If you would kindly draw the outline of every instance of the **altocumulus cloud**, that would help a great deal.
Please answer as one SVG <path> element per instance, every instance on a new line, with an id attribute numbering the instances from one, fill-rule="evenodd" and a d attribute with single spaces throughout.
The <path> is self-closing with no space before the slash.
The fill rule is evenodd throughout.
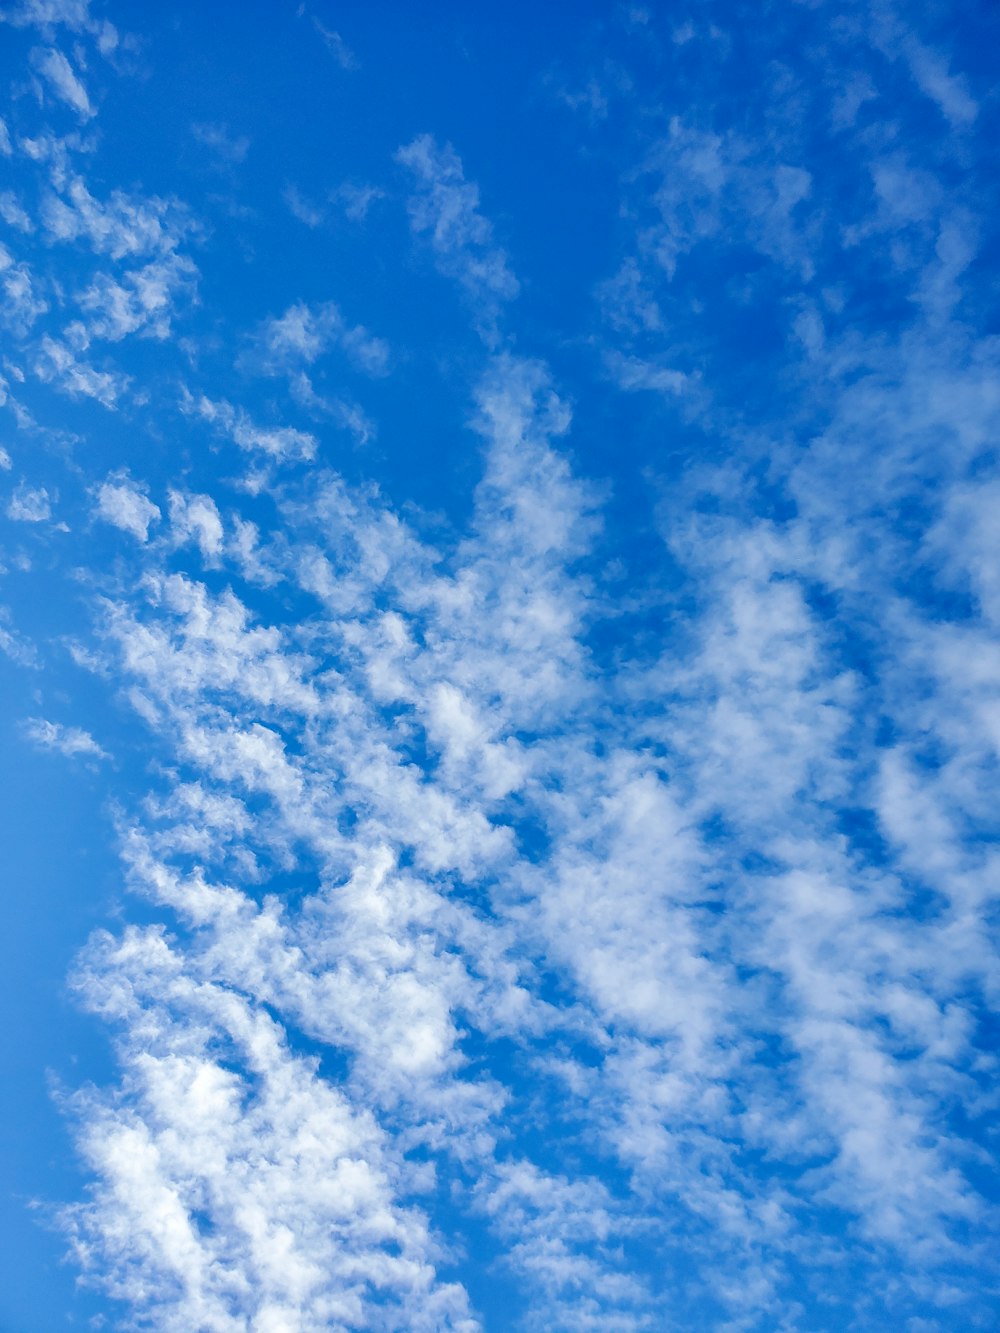
<path id="1" fill-rule="evenodd" d="M 72 0 L 31 0 L 2 14 L 20 63 L 0 142 L 13 167 L 0 252 L 11 347 L 2 367 L 4 646 L 16 743 L 93 789 L 105 814 L 91 845 L 116 849 L 116 888 L 92 880 L 67 986 L 89 1023 L 112 1036 L 114 1065 L 84 1051 L 52 1079 L 61 1120 L 44 1149 L 83 1168 L 60 1195 L 24 1167 L 48 1227 L 36 1246 L 71 1258 L 82 1292 L 28 1293 L 50 1323 L 78 1309 L 97 1326 L 228 1333 L 330 1330 L 983 1330 L 996 1325 L 997 764 L 1000 747 L 998 352 L 987 285 L 995 255 L 994 107 L 979 58 L 996 20 L 971 13 L 945 39 L 933 14 L 859 3 L 834 18 L 821 6 L 756 22 L 720 1 L 690 15 L 598 6 L 558 24 L 472 18 L 444 44 L 404 17 L 392 34 L 349 4 L 330 31 L 312 13 L 224 17 L 267 66 L 255 115 L 225 91 L 248 73 L 185 6 L 187 55 L 212 62 L 219 102 L 194 89 L 165 107 L 149 78 L 185 60 L 167 24 Z M 437 102 L 408 70 L 426 59 L 456 92 Z M 318 133 L 329 95 L 358 132 Z M 351 199 L 350 228 L 301 201 Z M 138 105 L 159 157 L 139 170 Z M 56 1065 L 41 1018 L 37 1071 Z"/>

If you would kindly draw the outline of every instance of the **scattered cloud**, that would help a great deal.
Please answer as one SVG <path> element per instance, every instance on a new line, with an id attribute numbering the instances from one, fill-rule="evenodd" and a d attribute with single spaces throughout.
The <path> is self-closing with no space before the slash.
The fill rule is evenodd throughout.
<path id="1" fill-rule="evenodd" d="M 492 223 L 479 211 L 479 187 L 465 179 L 461 160 L 450 144 L 440 145 L 429 135 L 423 135 L 397 151 L 396 160 L 413 175 L 416 188 L 408 203 L 413 232 L 427 237 L 441 271 L 457 281 L 475 310 L 480 333 L 491 346 L 499 340 L 497 320 L 505 304 L 517 296 L 521 286 L 511 270 L 505 251 L 494 244 Z"/>
<path id="2" fill-rule="evenodd" d="M 306 199 L 295 185 L 289 183 L 283 192 L 283 197 L 292 215 L 305 225 L 313 229 L 317 228 L 322 225 L 325 215 L 322 209 L 315 206 Z"/>
<path id="3" fill-rule="evenodd" d="M 344 182 L 331 193 L 332 200 L 340 205 L 346 217 L 352 222 L 364 222 L 374 203 L 386 196 L 384 191 L 370 184 L 363 184 Z"/>
<path id="4" fill-rule="evenodd" d="M 202 395 L 195 397 L 185 390 L 181 403 L 182 410 L 189 415 L 194 415 L 214 425 L 217 431 L 227 436 L 242 449 L 259 451 L 277 458 L 298 459 L 311 459 L 316 452 L 317 440 L 312 434 L 289 427 L 263 427 L 255 424 L 246 412 L 224 400 L 213 401 Z"/>
<path id="5" fill-rule="evenodd" d="M 75 112 L 82 121 L 90 120 L 95 114 L 86 90 L 63 53 L 52 48 L 35 52 L 35 66 L 55 95 Z"/>
<path id="6" fill-rule="evenodd" d="M 358 68 L 358 60 L 339 33 L 327 27 L 315 15 L 310 15 L 311 22 L 314 29 L 319 35 L 324 45 L 341 69 L 351 71 Z"/>
<path id="7" fill-rule="evenodd" d="M 139 268 L 125 271 L 117 278 L 105 273 L 97 273 L 88 288 L 78 295 L 79 308 L 87 317 L 87 328 L 90 336 L 115 342 L 137 333 L 162 340 L 170 336 L 172 319 L 179 301 L 185 298 L 189 303 L 195 296 L 198 272 L 192 261 L 185 256 L 170 253 Z"/>
<path id="8" fill-rule="evenodd" d="M 0 650 L 10 661 L 23 668 L 35 671 L 41 668 L 41 660 L 35 642 L 12 626 L 12 620 L 9 608 L 0 605 Z"/>
<path id="9" fill-rule="evenodd" d="M 250 137 L 233 134 L 227 125 L 216 123 L 194 123 L 191 128 L 192 136 L 201 144 L 210 150 L 220 161 L 230 165 L 236 165 L 245 161 L 251 145 Z"/>
<path id="10" fill-rule="evenodd" d="M 330 160 L 302 145 L 284 203 L 207 228 L 219 201 L 175 199 L 171 163 L 156 163 L 163 196 L 119 187 L 82 78 L 91 44 L 113 42 L 78 0 L 33 0 L 7 11 L 48 94 L 40 107 L 23 94 L 0 141 L 12 171 L 0 268 L 11 344 L 0 381 L 17 469 L 5 449 L 8 593 L 0 634 L 9 672 L 42 664 L 21 623 L 54 652 L 30 687 L 74 703 L 74 726 L 15 714 L 23 741 L 107 768 L 125 878 L 143 905 L 94 933 L 75 969 L 74 993 L 114 1033 L 116 1067 L 104 1086 L 61 1095 L 90 1183 L 58 1216 L 84 1279 L 124 1322 L 165 1329 L 479 1330 L 504 1321 L 542 1330 L 992 1327 L 995 1211 L 984 1181 L 995 1101 L 996 781 L 1000 759 L 998 352 L 983 294 L 995 215 L 992 178 L 972 148 L 992 110 L 960 60 L 881 6 L 831 26 L 805 5 L 792 24 L 747 25 L 737 15 L 666 23 L 628 6 L 599 34 L 608 65 L 579 56 L 565 82 L 580 117 L 533 105 L 541 152 L 491 103 L 489 132 L 471 115 L 462 153 L 426 134 L 398 150 L 411 232 L 437 271 L 416 275 L 401 205 L 370 183 L 389 166 L 359 121 L 335 169 L 359 177 L 329 191 Z M 532 299 L 514 307 L 520 286 L 472 175 L 501 151 L 490 192 L 529 221 L 517 244 Z M 191 130 L 219 163 L 239 164 L 268 128 L 248 111 L 246 138 L 215 122 Z M 308 14 L 314 69 L 355 65 L 343 39 Z M 426 305 L 443 277 L 470 314 L 428 339 Z M 61 664 L 67 586 L 94 617 Z M 255 156 L 272 203 L 294 167 Z M 56 502 L 74 526 L 65 543 L 41 542 Z M 373 224 L 307 236 L 293 224 L 369 218 Z M 91 670 L 94 689 L 79 692 L 62 670 Z"/>
<path id="11" fill-rule="evenodd" d="M 0 194 L 0 216 L 10 226 L 24 233 L 29 233 L 34 230 L 34 224 L 13 191 L 5 191 Z"/>
<path id="12" fill-rule="evenodd" d="M 605 358 L 608 370 L 615 382 L 625 391 L 647 390 L 672 395 L 682 395 L 690 389 L 692 377 L 686 373 L 672 368 L 658 366 L 634 357 L 610 351 Z"/>
<path id="13" fill-rule="evenodd" d="M 22 481 L 8 501 L 6 509 L 8 517 L 16 521 L 32 523 L 46 522 L 51 516 L 51 497 L 44 487 L 33 488 Z"/>
<path id="14" fill-rule="evenodd" d="M 186 494 L 172 490 L 169 495 L 169 507 L 171 530 L 177 544 L 182 545 L 190 542 L 198 547 L 206 561 L 214 562 L 221 552 L 223 545 L 223 525 L 216 505 L 210 496 Z"/>
<path id="15" fill-rule="evenodd" d="M 0 20 L 19 28 L 36 26 L 48 40 L 52 40 L 60 27 L 64 27 L 77 34 L 86 33 L 93 37 L 102 55 L 109 56 L 117 49 L 120 40 L 118 30 L 106 19 L 96 19 L 91 15 L 89 0 L 17 0 L 13 7 L 0 11 Z"/>
<path id="16" fill-rule="evenodd" d="M 128 378 L 115 370 L 100 370 L 79 358 L 76 351 L 68 342 L 56 340 L 45 334 L 40 342 L 33 366 L 35 373 L 43 382 L 55 384 L 67 394 L 92 398 L 112 410 L 128 386 Z"/>
<path id="17" fill-rule="evenodd" d="M 85 239 L 96 253 L 108 255 L 115 260 L 135 256 L 165 254 L 175 250 L 192 229 L 191 219 L 184 207 L 175 201 L 134 195 L 116 189 L 104 203 L 92 194 L 81 176 L 71 176 L 59 191 L 50 193 L 42 200 L 41 223 L 51 239 L 63 242 Z"/>
<path id="18" fill-rule="evenodd" d="M 4 245 L 0 242 L 0 281 L 6 299 L 0 317 L 7 326 L 23 338 L 40 316 L 48 310 L 48 303 L 37 294 L 31 269 L 25 262 L 16 261 Z"/>
<path id="19" fill-rule="evenodd" d="M 85 758 L 99 760 L 107 760 L 109 756 L 88 732 L 77 727 L 67 726 L 39 718 L 31 718 L 24 723 L 23 731 L 29 741 L 41 748 L 55 751 L 69 758 Z"/>
<path id="20" fill-rule="evenodd" d="M 160 509 L 149 500 L 145 490 L 123 473 L 109 478 L 98 487 L 95 494 L 97 515 L 104 521 L 129 533 L 141 542 L 147 542 L 150 526 L 157 523 L 162 515 Z"/>
<path id="21" fill-rule="evenodd" d="M 289 373 L 304 365 L 311 365 L 335 347 L 344 353 L 355 368 L 372 377 L 381 377 L 388 372 L 390 356 L 389 347 L 385 340 L 374 335 L 361 325 L 352 326 L 346 322 L 336 304 L 328 302 L 312 306 L 299 302 L 289 307 L 282 315 L 265 320 L 255 329 L 253 364 L 268 374 Z"/>

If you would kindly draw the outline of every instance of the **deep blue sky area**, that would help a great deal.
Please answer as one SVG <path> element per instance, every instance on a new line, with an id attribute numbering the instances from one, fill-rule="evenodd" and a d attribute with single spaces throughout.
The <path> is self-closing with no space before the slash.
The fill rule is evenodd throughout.
<path id="1" fill-rule="evenodd" d="M 965 1333 L 1000 1322 L 996 1097 L 1000 548 L 996 7 L 834 3 L 137 5 L 82 0 L 3 0 L 0 15 L 0 812 L 3 1013 L 0 1333 L 76 1328 L 218 1333 L 840 1332 Z"/>

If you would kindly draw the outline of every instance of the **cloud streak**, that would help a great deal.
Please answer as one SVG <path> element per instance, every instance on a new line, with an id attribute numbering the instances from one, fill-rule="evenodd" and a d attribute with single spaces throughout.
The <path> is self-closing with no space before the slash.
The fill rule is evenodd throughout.
<path id="1" fill-rule="evenodd" d="M 457 283 L 476 313 L 476 329 L 489 345 L 496 346 L 499 337 L 497 323 L 506 304 L 517 296 L 521 286 L 510 267 L 506 252 L 494 243 L 492 223 L 479 211 L 479 187 L 465 179 L 461 160 L 450 144 L 439 145 L 431 135 L 422 135 L 397 151 L 396 161 L 411 173 L 416 186 L 409 202 L 410 223 L 416 234 L 427 238 L 439 269 Z"/>

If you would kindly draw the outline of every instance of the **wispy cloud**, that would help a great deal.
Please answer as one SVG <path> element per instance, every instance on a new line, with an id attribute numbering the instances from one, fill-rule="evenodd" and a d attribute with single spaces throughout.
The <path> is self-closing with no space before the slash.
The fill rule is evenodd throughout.
<path id="1" fill-rule="evenodd" d="M 15 4 L 0 12 L 0 21 L 19 27 L 37 27 L 47 40 L 53 40 L 60 27 L 64 27 L 77 34 L 88 34 L 93 38 L 102 55 L 111 56 L 118 48 L 121 40 L 119 32 L 107 18 L 95 18 L 90 12 L 89 0 L 18 0 Z"/>
<path id="2" fill-rule="evenodd" d="M 49 48 L 35 53 L 35 66 L 50 88 L 58 98 L 75 111 L 81 120 L 86 121 L 92 118 L 95 113 L 85 88 L 73 69 L 65 55 L 57 49 Z"/>
<path id="3" fill-rule="evenodd" d="M 96 198 L 80 176 L 72 176 L 58 193 L 52 191 L 43 201 L 40 220 L 51 239 L 66 242 L 81 239 L 88 241 L 96 253 L 110 255 L 116 261 L 125 257 L 168 253 L 175 250 L 192 228 L 191 218 L 184 208 L 175 201 L 129 194 L 114 190 L 105 202 Z"/>
<path id="4" fill-rule="evenodd" d="M 180 404 L 185 413 L 195 415 L 212 424 L 242 449 L 255 450 L 278 458 L 309 459 L 315 454 L 317 442 L 312 434 L 290 427 L 266 427 L 256 424 L 244 410 L 224 400 L 212 401 L 204 395 L 194 396 L 185 390 Z"/>
<path id="5" fill-rule="evenodd" d="M 27 263 L 16 261 L 4 245 L 0 242 L 0 279 L 6 299 L 0 317 L 6 325 L 22 337 L 26 335 L 36 320 L 48 310 L 48 303 L 37 293 L 32 272 Z"/>
<path id="6" fill-rule="evenodd" d="M 198 122 L 192 125 L 191 132 L 197 142 L 209 149 L 219 160 L 227 164 L 236 165 L 245 161 L 251 145 L 249 137 L 242 135 L 234 135 L 226 124 Z"/>
<path id="7" fill-rule="evenodd" d="M 341 69 L 351 71 L 359 68 L 357 58 L 339 33 L 323 24 L 317 16 L 310 15 L 311 22 L 314 29 L 319 35 L 324 45 Z"/>
<path id="8" fill-rule="evenodd" d="M 53 383 L 70 395 L 93 398 L 109 409 L 114 409 L 128 385 L 128 377 L 115 370 L 100 370 L 79 357 L 78 351 L 67 342 L 54 339 L 45 334 L 40 342 L 33 367 L 38 378 L 47 383 Z"/>
<path id="9" fill-rule="evenodd" d="M 396 160 L 413 175 L 416 187 L 409 201 L 410 222 L 416 234 L 427 237 L 440 269 L 448 276 L 456 279 L 475 310 L 480 333 L 493 346 L 499 339 L 497 322 L 504 305 L 519 294 L 519 282 L 512 271 L 505 251 L 494 243 L 492 223 L 479 211 L 479 188 L 465 178 L 460 158 L 450 144 L 440 145 L 429 135 L 422 135 L 397 151 Z"/>
<path id="10" fill-rule="evenodd" d="M 80 310 L 86 315 L 88 333 L 93 337 L 116 342 L 134 334 L 162 339 L 170 336 L 172 319 L 179 304 L 194 298 L 198 273 L 194 263 L 185 256 L 170 253 L 139 268 L 127 270 L 118 277 L 99 272 L 78 298 Z"/>
<path id="11" fill-rule="evenodd" d="M 23 724 L 23 732 L 31 742 L 41 748 L 55 751 L 69 758 L 84 758 L 100 760 L 106 760 L 110 757 L 88 732 L 77 727 L 63 725 L 39 718 L 31 718 Z"/>
<path id="12" fill-rule="evenodd" d="M 32 487 L 22 482 L 18 486 L 8 501 L 6 508 L 7 516 L 16 521 L 34 523 L 47 521 L 51 516 L 51 499 L 47 490 L 43 487 Z"/>
<path id="13" fill-rule="evenodd" d="M 346 321 L 335 303 L 327 302 L 313 306 L 300 302 L 291 306 L 281 315 L 264 320 L 254 332 L 255 354 L 246 360 L 269 374 L 287 373 L 305 365 L 312 365 L 323 355 L 335 348 L 343 351 L 354 366 L 368 375 L 376 377 L 384 375 L 388 370 L 390 355 L 389 347 L 385 340 L 374 335 L 361 325 L 352 326 Z"/>
<path id="14" fill-rule="evenodd" d="M 13 191 L 5 191 L 0 194 L 0 215 L 9 225 L 24 233 L 29 233 L 34 230 L 34 225 L 30 217 Z"/>
<path id="15" fill-rule="evenodd" d="M 385 197 L 384 191 L 370 184 L 360 184 L 353 182 L 344 182 L 331 193 L 331 198 L 341 206 L 346 217 L 352 222 L 361 222 L 365 220 L 371 208 L 376 201 Z"/>
<path id="16" fill-rule="evenodd" d="M 325 215 L 324 210 L 310 202 L 294 184 L 288 184 L 283 192 L 283 197 L 292 215 L 305 225 L 314 229 L 322 225 Z"/>

